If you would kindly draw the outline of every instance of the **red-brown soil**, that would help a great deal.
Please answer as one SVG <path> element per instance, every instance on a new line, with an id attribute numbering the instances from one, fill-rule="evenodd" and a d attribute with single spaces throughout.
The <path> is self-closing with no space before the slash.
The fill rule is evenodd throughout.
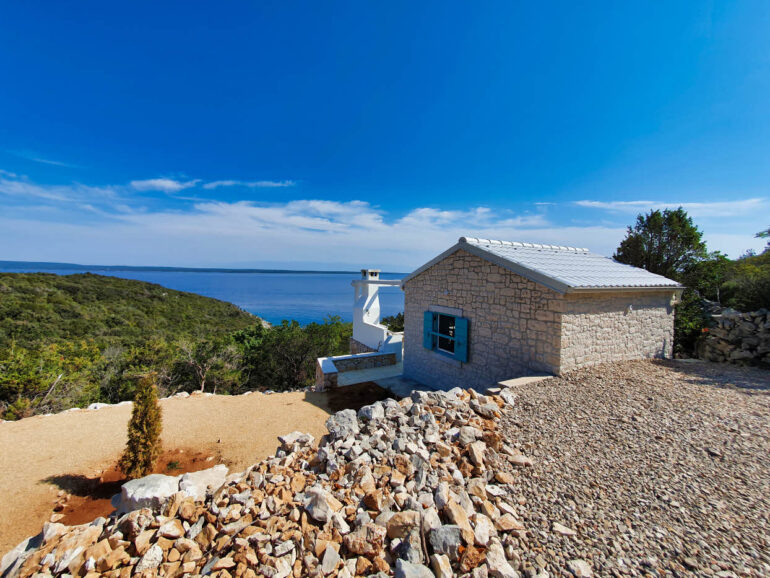
<path id="1" fill-rule="evenodd" d="M 64 524 L 75 525 L 89 522 L 98 517 L 108 515 L 114 510 L 110 499 L 121 491 L 121 487 L 127 480 L 116 464 L 100 475 L 89 477 L 78 474 L 56 476 L 49 481 L 61 488 L 62 494 L 53 506 L 52 513 L 63 515 L 58 521 Z M 160 457 L 152 473 L 175 475 L 206 469 L 219 462 L 216 456 L 210 453 L 193 450 L 176 449 L 164 451 Z"/>

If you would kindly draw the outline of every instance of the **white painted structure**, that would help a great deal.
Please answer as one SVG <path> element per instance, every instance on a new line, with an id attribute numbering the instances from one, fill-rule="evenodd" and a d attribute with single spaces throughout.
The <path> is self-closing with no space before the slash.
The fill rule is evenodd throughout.
<path id="1" fill-rule="evenodd" d="M 393 333 L 380 323 L 380 305 L 378 292 L 380 287 L 385 286 L 401 287 L 401 280 L 381 280 L 379 276 L 381 270 L 371 269 L 361 269 L 362 278 L 351 283 L 354 288 L 353 333 L 353 339 L 375 351 L 383 353 L 395 353 L 398 362 L 402 361 L 403 349 L 403 333 Z"/>

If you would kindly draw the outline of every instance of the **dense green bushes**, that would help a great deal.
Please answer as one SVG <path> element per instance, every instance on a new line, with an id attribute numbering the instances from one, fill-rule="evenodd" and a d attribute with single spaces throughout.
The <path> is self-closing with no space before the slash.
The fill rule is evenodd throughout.
<path id="1" fill-rule="evenodd" d="M 155 371 L 160 396 L 182 391 L 210 391 L 220 393 L 238 393 L 253 389 L 289 389 L 312 384 L 316 357 L 346 353 L 352 326 L 336 318 L 302 327 L 297 322 L 286 322 L 273 328 L 265 327 L 261 320 L 227 303 L 142 282 L 92 275 L 0 274 L 0 418 L 12 419 L 100 402 L 114 403 L 134 398 L 137 378 Z"/>

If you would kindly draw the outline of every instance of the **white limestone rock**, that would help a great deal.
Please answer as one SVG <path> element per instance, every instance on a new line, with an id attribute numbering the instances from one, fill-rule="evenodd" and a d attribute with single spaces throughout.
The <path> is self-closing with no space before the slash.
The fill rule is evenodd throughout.
<path id="1" fill-rule="evenodd" d="M 201 500 L 205 499 L 206 493 L 209 488 L 212 493 L 217 491 L 225 483 L 229 469 L 224 464 L 219 464 L 211 468 L 182 475 L 178 485 L 178 490 L 185 492 L 188 496 L 192 497 L 196 500 Z"/>
<path id="2" fill-rule="evenodd" d="M 168 476 L 160 474 L 151 474 L 151 475 L 126 482 L 122 487 L 118 503 L 116 508 L 120 514 L 143 508 L 149 508 L 158 512 L 179 489 L 180 476 Z"/>

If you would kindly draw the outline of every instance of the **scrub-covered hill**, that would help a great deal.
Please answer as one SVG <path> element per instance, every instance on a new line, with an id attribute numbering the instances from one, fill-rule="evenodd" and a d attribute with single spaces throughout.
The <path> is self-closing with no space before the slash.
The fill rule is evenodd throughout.
<path id="1" fill-rule="evenodd" d="M 90 274 L 80 274 L 63 276 L 43 273 L 19 274 L 0 274 L 0 346 L 8 346 L 12 341 L 23 347 L 37 347 L 42 343 L 52 343 L 91 338 L 99 346 L 132 346 L 146 341 L 148 334 L 157 338 L 172 339 L 192 335 L 215 335 L 227 333 L 254 325 L 258 318 L 229 303 L 190 293 L 176 291 L 151 283 Z"/>
<path id="2" fill-rule="evenodd" d="M 52 412 L 96 402 L 114 402 L 132 398 L 134 377 L 148 371 L 158 371 L 161 388 L 175 390 L 196 383 L 192 377 L 200 366 L 206 366 L 211 382 L 228 372 L 235 356 L 229 341 L 235 332 L 261 324 L 261 320 L 229 303 L 144 282 L 89 274 L 61 276 L 50 274 L 10 274 L 0 274 L 0 418 L 15 419 L 37 413 Z"/>

